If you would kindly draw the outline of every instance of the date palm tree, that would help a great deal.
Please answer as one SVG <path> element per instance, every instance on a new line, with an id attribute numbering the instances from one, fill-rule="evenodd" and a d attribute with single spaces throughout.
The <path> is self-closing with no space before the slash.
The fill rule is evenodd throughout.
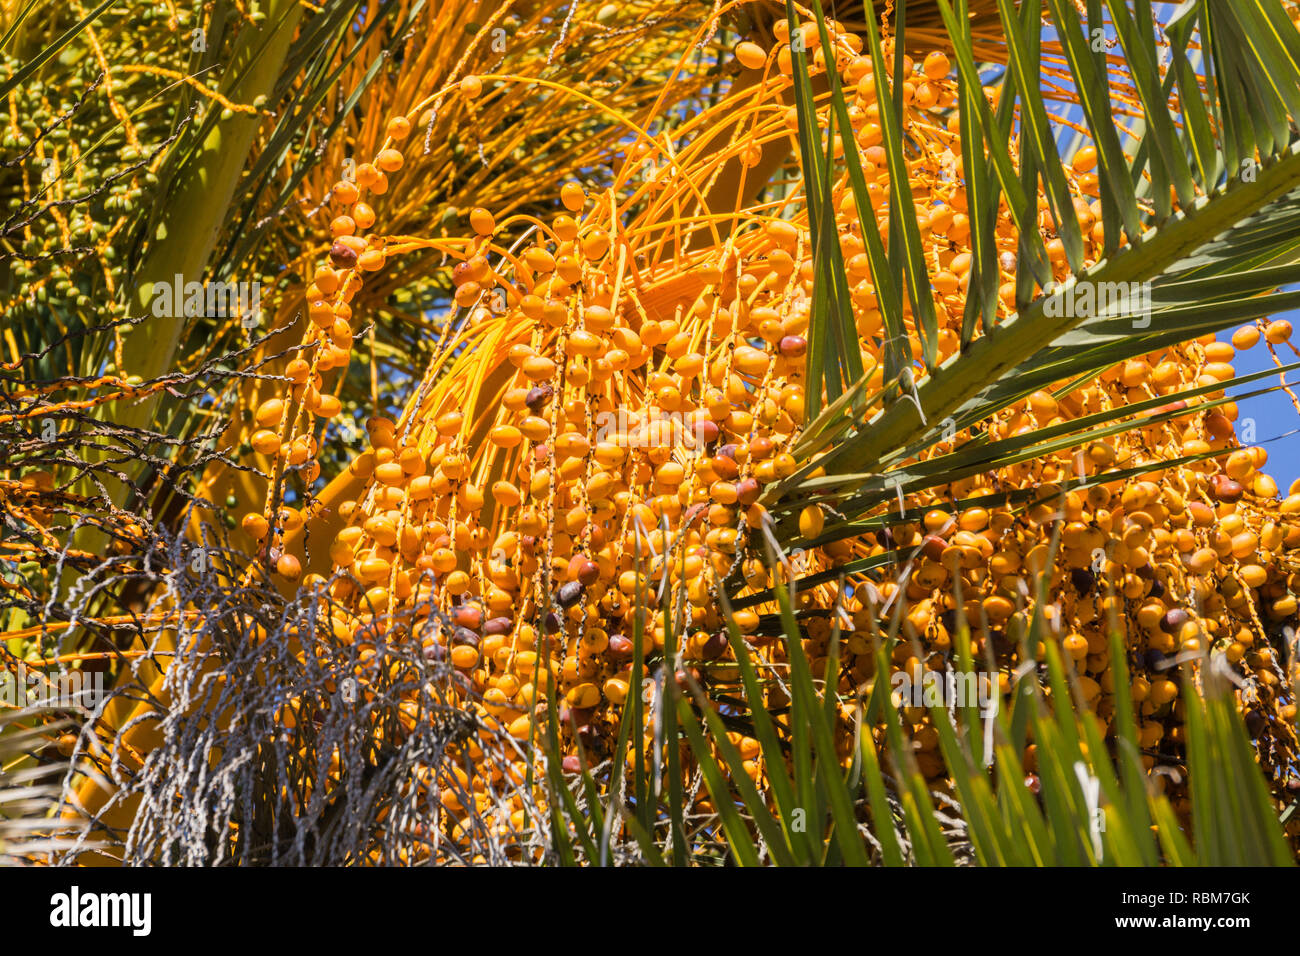
<path id="1" fill-rule="evenodd" d="M 1190 819 L 1151 787 L 1128 685 L 1133 657 L 1116 634 L 1109 637 L 1115 710 L 1108 742 L 1076 674 L 1047 636 L 1050 572 L 1032 580 L 1024 648 L 1041 648 L 1043 668 L 1021 673 L 1007 713 L 931 711 L 946 774 L 942 786 L 914 760 L 907 722 L 884 679 L 849 700 L 838 693 L 840 624 L 827 662 L 804 654 L 812 611 L 798 596 L 848 581 L 904 579 L 921 551 L 893 547 L 887 529 L 924 518 L 922 503 L 949 494 L 953 510 L 994 504 L 955 495 L 970 478 L 1055 459 L 1228 400 L 1223 390 L 1263 379 L 1244 375 L 1009 431 L 988 426 L 1040 392 L 1059 402 L 1129 362 L 1293 307 L 1300 218 L 1300 42 L 1293 3 L 1190 0 L 1174 9 L 1140 0 L 948 0 L 860 6 L 829 22 L 819 2 L 700 4 L 390 3 L 198 5 L 175 16 L 149 4 L 142 35 L 115 3 L 54 7 L 35 1 L 3 5 L 0 90 L 23 103 L 24 121 L 7 133 L 0 188 L 14 213 L 0 228 L 9 327 L 0 423 L 12 452 L 1 498 L 7 658 L 109 668 L 119 689 L 65 763 L 46 715 L 25 713 L 0 730 L 0 768 L 19 811 L 0 824 L 13 856 L 109 861 L 386 862 L 412 859 L 414 838 L 381 825 L 413 764 L 411 745 L 358 741 L 338 715 L 286 711 L 285 699 L 337 692 L 337 675 L 314 667 L 298 638 L 327 624 L 302 586 L 267 574 L 271 553 L 234 521 L 245 510 L 309 504 L 275 549 L 327 578 L 335 561 L 318 542 L 333 540 L 364 479 L 354 445 L 369 414 L 417 418 L 429 395 L 464 395 L 475 461 L 497 469 L 487 437 L 515 369 L 491 366 L 456 333 L 446 238 L 465 232 L 469 208 L 541 220 L 554 215 L 554 184 L 571 175 L 614 197 L 649 311 L 695 298 L 699 263 L 718 261 L 761 220 L 796 222 L 812 243 L 803 427 L 789 449 L 795 467 L 762 491 L 767 520 L 751 548 L 767 569 L 761 589 L 737 569 L 717 587 L 735 678 L 725 694 L 674 656 L 677 591 L 638 595 L 636 644 L 656 598 L 666 632 L 653 710 L 634 692 L 619 716 L 612 761 L 572 773 L 553 683 L 538 744 L 546 767 L 515 792 L 527 815 L 513 851 L 485 826 L 477 858 L 650 863 L 1289 864 L 1278 781 L 1265 782 L 1227 677 L 1200 663 L 1177 759 L 1189 776 Z M 432 99 L 416 117 L 405 166 L 374 204 L 388 237 L 425 237 L 352 300 L 354 362 L 332 375 L 346 426 L 317 454 L 321 482 L 263 473 L 244 436 L 302 346 L 312 266 L 330 251 L 330 191 L 386 142 L 389 118 Z M 1042 516 L 1064 494 L 1207 462 L 1221 449 L 1200 446 L 1175 460 L 1155 458 L 1099 475 L 1054 473 L 1001 494 L 1000 505 Z M 264 315 L 155 314 L 156 288 L 175 277 L 264 283 Z M 914 183 L 925 167 L 963 196 L 967 264 L 955 289 Z M 955 93 L 922 143 L 910 121 L 915 91 L 903 59 L 940 51 Z M 784 653 L 789 685 L 777 696 L 736 616 L 761 606 Z M 417 760 L 443 767 L 466 738 L 464 716 L 445 706 L 421 734 Z M 868 59 L 876 96 L 867 143 L 860 102 L 831 63 L 842 43 Z M 897 612 L 862 652 L 885 675 L 893 649 L 916 639 Z M 771 96 L 796 136 L 756 134 L 751 96 Z M 73 767 L 55 810 L 27 799 L 26 780 Z M 826 554 L 867 534 L 883 546 L 796 570 L 792 553 Z M 971 631 L 959 600 L 951 672 L 974 671 Z M 778 67 L 731 61 L 736 41 L 785 49 Z M 440 95 L 476 74 L 501 81 L 482 102 Z M 752 778 L 733 735 L 757 741 L 767 773 Z M 637 163 L 652 157 L 675 174 L 657 194 Z M 956 297 L 960 329 L 946 330 L 935 304 Z M 1039 758 L 1030 790 L 1021 756 L 1030 734 Z M 648 721 L 673 747 L 641 750 Z M 508 344 L 516 319 L 481 317 Z M 1035 519 L 1055 556 L 1061 523 Z M 630 686 L 653 676 L 634 653 Z M 345 777 L 325 792 L 332 752 Z M 641 153 L 625 122 L 653 135 Z M 201 782 L 232 781 L 237 800 Z"/>

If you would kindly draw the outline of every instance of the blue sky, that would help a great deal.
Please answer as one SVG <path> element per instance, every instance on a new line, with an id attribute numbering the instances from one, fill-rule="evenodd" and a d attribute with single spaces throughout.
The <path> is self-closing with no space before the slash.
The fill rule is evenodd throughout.
<path id="1" fill-rule="evenodd" d="M 1237 426 L 1239 437 L 1242 432 L 1244 419 L 1254 419 L 1257 439 L 1254 443 L 1267 449 L 1269 461 L 1263 470 L 1275 479 L 1283 495 L 1300 474 L 1300 417 L 1285 391 L 1279 388 L 1265 394 L 1240 402 Z M 1237 353 L 1233 363 L 1239 376 L 1276 367 L 1262 338 L 1250 351 Z M 1229 389 L 1229 394 L 1255 390 L 1278 384 L 1278 376 L 1274 376 L 1236 389 Z M 1287 345 L 1277 346 L 1278 357 L 1284 365 L 1298 361 Z M 1292 322 L 1293 326 L 1300 325 L 1300 311 L 1277 314 L 1271 318 L 1284 318 Z M 1300 396 L 1300 373 L 1292 372 L 1285 379 Z M 1230 338 L 1231 330 L 1218 336 L 1224 341 Z"/>

